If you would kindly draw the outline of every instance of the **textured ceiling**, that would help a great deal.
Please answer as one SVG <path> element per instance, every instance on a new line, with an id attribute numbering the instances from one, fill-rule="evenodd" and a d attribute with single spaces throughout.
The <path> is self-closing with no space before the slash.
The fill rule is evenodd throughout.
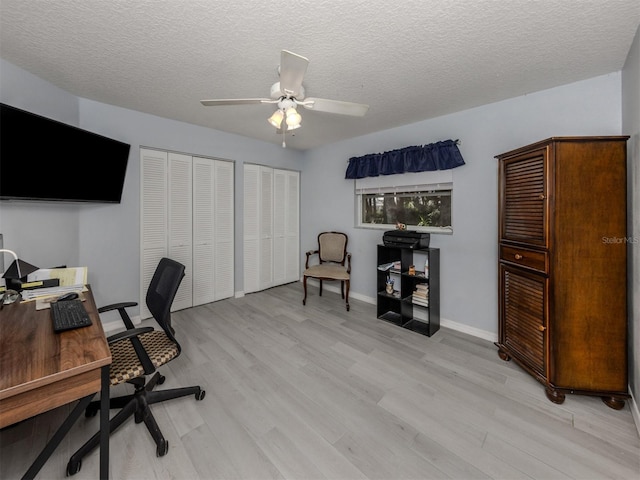
<path id="1" fill-rule="evenodd" d="M 80 97 L 280 144 L 281 138 L 266 121 L 274 107 L 267 105 L 203 107 L 200 99 L 268 97 L 271 85 L 278 80 L 277 69 L 282 48 L 310 58 L 304 84 L 308 96 L 370 104 L 368 115 L 358 118 L 301 110 L 303 127 L 287 135 L 287 148 L 306 149 L 621 70 L 640 20 L 639 0 L 344 0 L 236 0 L 232 2 L 209 0 L 61 0 L 51 1 L 0 0 L 0 57 Z"/>

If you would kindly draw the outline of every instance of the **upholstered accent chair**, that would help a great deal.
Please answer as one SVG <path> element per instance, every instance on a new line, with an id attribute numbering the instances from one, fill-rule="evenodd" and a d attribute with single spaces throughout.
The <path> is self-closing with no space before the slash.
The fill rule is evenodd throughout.
<path id="1" fill-rule="evenodd" d="M 348 236 L 344 233 L 332 231 L 330 232 L 323 232 L 318 235 L 318 250 L 311 250 L 306 252 L 306 258 L 305 269 L 303 273 L 303 280 L 304 294 L 303 305 L 306 305 L 307 293 L 307 278 L 313 278 L 319 280 L 319 295 L 322 296 L 323 284 L 325 280 L 341 282 L 341 293 L 342 297 L 346 302 L 346 310 L 350 311 L 349 299 L 351 260 L 351 254 L 347 252 Z M 317 263 L 313 265 L 309 265 L 315 257 L 317 254 Z"/>
<path id="2" fill-rule="evenodd" d="M 114 310 L 118 311 L 127 330 L 107 337 L 113 359 L 110 368 L 110 380 L 112 387 L 126 382 L 134 386 L 134 390 L 132 394 L 110 399 L 110 409 L 121 409 L 110 421 L 109 432 L 112 433 L 130 417 L 134 416 L 136 424 L 144 422 L 156 445 L 156 456 L 164 456 L 168 451 L 168 444 L 154 418 L 150 406 L 155 403 L 190 395 L 194 395 L 196 400 L 202 400 L 205 396 L 205 391 L 198 386 L 154 391 L 155 386 L 164 383 L 165 379 L 156 369 L 181 355 L 181 348 L 175 336 L 175 331 L 171 323 L 171 306 L 184 276 L 185 266 L 169 258 L 162 258 L 155 271 L 146 294 L 146 304 L 154 319 L 161 328 L 145 327 L 135 328 L 126 309 L 138 305 L 134 302 L 126 302 L 106 306 L 98 309 L 99 313 Z M 82 458 L 99 444 L 99 431 L 72 455 L 67 466 L 67 475 L 73 475 L 80 470 Z M 91 402 L 84 413 L 88 417 L 95 416 L 100 406 L 100 402 Z M 146 376 L 154 374 L 147 382 Z"/>

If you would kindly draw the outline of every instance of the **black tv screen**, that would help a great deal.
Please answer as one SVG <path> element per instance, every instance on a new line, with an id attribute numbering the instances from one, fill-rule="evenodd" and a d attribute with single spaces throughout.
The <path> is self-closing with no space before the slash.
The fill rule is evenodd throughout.
<path id="1" fill-rule="evenodd" d="M 10 106 L 0 103 L 0 200 L 28 200 L 107 203 L 120 203 L 130 148 L 128 144 Z"/>

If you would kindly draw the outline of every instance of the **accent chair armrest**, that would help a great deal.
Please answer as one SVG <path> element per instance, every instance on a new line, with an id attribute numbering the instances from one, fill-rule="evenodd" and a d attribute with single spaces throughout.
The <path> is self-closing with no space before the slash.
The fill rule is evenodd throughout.
<path id="1" fill-rule="evenodd" d="M 319 254 L 319 250 L 310 250 L 306 252 L 306 256 L 305 269 L 308 269 L 309 267 L 309 261 L 311 256 L 315 254 Z"/>

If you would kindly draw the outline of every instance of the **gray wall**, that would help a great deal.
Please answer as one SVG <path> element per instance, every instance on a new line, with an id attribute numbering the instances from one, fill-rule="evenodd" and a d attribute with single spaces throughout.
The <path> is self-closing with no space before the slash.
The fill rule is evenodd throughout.
<path id="1" fill-rule="evenodd" d="M 236 292 L 243 292 L 242 266 L 242 165 L 247 162 L 301 170 L 301 253 L 315 246 L 317 232 L 324 230 L 341 230 L 349 233 L 353 264 L 352 296 L 372 302 L 375 297 L 376 245 L 381 241 L 382 231 L 354 228 L 354 207 L 353 182 L 344 179 L 347 159 L 354 156 L 453 138 L 461 139 L 460 150 L 468 164 L 454 170 L 453 235 L 432 235 L 432 245 L 442 250 L 442 315 L 444 324 L 490 339 L 497 335 L 497 168 L 494 155 L 550 136 L 621 134 L 621 72 L 615 73 L 338 143 L 302 153 L 228 134 L 74 97 L 0 59 L 0 101 L 52 117 L 130 143 L 132 147 L 123 199 L 121 205 L 67 206 L 0 203 L 0 232 L 5 234 L 5 246 L 17 248 L 19 254 L 36 265 L 49 266 L 65 263 L 88 266 L 98 304 L 139 297 L 139 146 L 158 148 L 236 161 Z"/>
<path id="2" fill-rule="evenodd" d="M 629 202 L 628 223 L 628 238 L 632 239 L 629 245 L 629 307 L 630 369 L 630 389 L 634 399 L 633 411 L 636 424 L 640 433 L 640 413 L 637 408 L 640 400 L 640 29 L 639 27 L 627 58 L 622 74 L 622 121 L 623 133 L 631 136 L 628 146 L 628 194 Z"/>
<path id="3" fill-rule="evenodd" d="M 299 152 L 234 135 L 77 98 L 0 59 L 0 101 L 4 103 L 84 128 L 131 144 L 131 148 L 122 203 L 117 205 L 59 205 L 55 204 L 0 202 L 0 233 L 4 234 L 4 248 L 14 249 L 24 259 L 37 266 L 47 267 L 65 264 L 71 266 L 88 266 L 89 277 L 98 305 L 130 299 L 136 301 L 140 298 L 139 285 L 140 246 L 139 173 L 139 148 L 143 146 L 231 160 L 235 161 L 236 201 L 235 236 L 235 291 L 242 292 L 243 286 L 242 238 L 243 234 L 242 215 L 243 191 L 242 172 L 244 162 L 258 163 L 280 168 L 299 169 Z M 53 161 L 64 152 L 51 152 Z M 25 159 L 28 154 L 28 141 L 25 145 Z"/>
<path id="4" fill-rule="evenodd" d="M 467 164 L 453 170 L 453 235 L 431 235 L 431 246 L 441 248 L 441 313 L 443 324 L 489 339 L 497 339 L 497 259 L 497 161 L 493 158 L 497 154 L 553 136 L 588 135 L 621 135 L 621 73 L 615 73 L 552 89 L 385 131 L 310 151 L 305 156 L 302 183 L 302 251 L 307 250 L 315 244 L 317 232 L 323 230 L 341 230 L 349 233 L 349 250 L 353 253 L 352 284 L 353 294 L 373 301 L 376 294 L 376 245 L 381 242 L 383 230 L 354 229 L 354 181 L 343 179 L 349 157 L 449 139 L 461 139 L 460 150 Z"/>

